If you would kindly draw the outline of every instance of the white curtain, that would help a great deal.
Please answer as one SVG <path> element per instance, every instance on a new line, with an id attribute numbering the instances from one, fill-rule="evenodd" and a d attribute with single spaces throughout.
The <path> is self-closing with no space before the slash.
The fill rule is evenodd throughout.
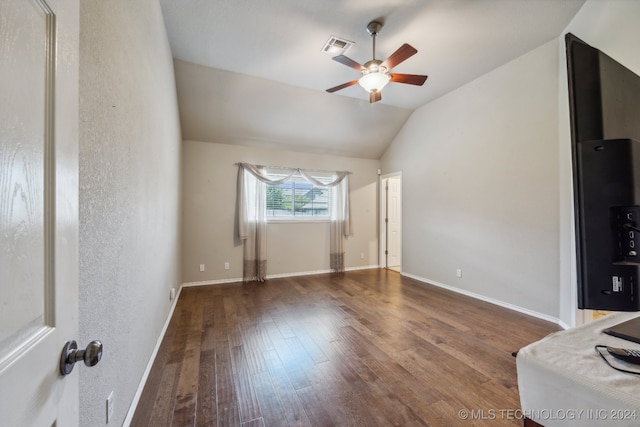
<path id="1" fill-rule="evenodd" d="M 277 185 L 283 183 L 297 173 L 309 182 L 317 186 L 332 186 L 332 197 L 330 217 L 330 269 L 335 272 L 344 272 L 344 239 L 351 235 L 351 227 L 349 197 L 349 172 L 334 172 L 330 182 L 324 182 L 313 177 L 310 172 L 302 169 L 295 169 L 277 168 L 287 175 L 277 180 L 273 180 L 268 177 L 264 166 L 258 166 L 245 163 L 239 163 L 238 180 L 238 222 L 239 238 L 243 241 L 244 251 L 243 281 L 264 281 L 266 277 L 267 256 L 266 251 L 266 188 L 264 184 Z"/>
<path id="2" fill-rule="evenodd" d="M 337 175 L 332 188 L 331 199 L 330 228 L 330 267 L 333 272 L 344 272 L 345 268 L 344 257 L 344 244 L 345 238 L 351 235 L 351 228 L 349 198 L 349 177 L 347 173 L 341 176 Z"/>
<path id="3" fill-rule="evenodd" d="M 237 190 L 238 198 L 238 227 L 239 237 L 243 242 L 243 281 L 264 281 L 266 277 L 266 224 L 265 187 L 244 165 L 240 163 L 238 174 Z"/>

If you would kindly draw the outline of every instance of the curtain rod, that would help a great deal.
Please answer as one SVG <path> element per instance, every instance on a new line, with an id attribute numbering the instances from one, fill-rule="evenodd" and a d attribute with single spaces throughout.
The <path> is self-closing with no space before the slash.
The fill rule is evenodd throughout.
<path id="1" fill-rule="evenodd" d="M 315 172 L 333 173 L 336 172 L 345 172 L 349 174 L 353 173 L 349 171 L 324 170 L 316 169 L 296 168 L 279 166 L 259 165 L 255 165 L 257 166 L 266 168 L 271 169 L 294 170 L 298 170 L 298 169 L 306 171 Z M 239 166 L 240 162 L 236 163 L 234 163 L 234 166 Z"/>

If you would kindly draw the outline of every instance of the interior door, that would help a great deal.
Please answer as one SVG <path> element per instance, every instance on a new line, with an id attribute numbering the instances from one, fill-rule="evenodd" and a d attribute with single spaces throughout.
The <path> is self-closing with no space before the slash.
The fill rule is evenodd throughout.
<path id="1" fill-rule="evenodd" d="M 387 241 L 388 259 L 387 257 L 388 268 L 399 268 L 401 265 L 401 181 L 400 177 L 390 177 L 387 181 Z"/>
<path id="2" fill-rule="evenodd" d="M 78 0 L 1 0 L 0 5 L 0 348 L 0 426 L 74 426 L 78 424 L 78 384 L 77 369 L 65 378 L 59 374 L 59 358 L 65 341 L 78 337 L 78 33 Z"/>

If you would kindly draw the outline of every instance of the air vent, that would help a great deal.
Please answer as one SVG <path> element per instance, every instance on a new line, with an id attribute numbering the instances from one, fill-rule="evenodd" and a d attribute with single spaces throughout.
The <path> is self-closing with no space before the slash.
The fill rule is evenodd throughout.
<path id="1" fill-rule="evenodd" d="M 339 38 L 335 36 L 331 36 L 325 44 L 321 51 L 335 56 L 337 55 L 341 55 L 347 52 L 350 47 L 354 44 L 354 42 Z"/>

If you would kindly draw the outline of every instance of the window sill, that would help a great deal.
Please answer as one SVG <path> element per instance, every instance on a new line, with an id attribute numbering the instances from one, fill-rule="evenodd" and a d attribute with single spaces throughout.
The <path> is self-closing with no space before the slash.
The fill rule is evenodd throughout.
<path id="1" fill-rule="evenodd" d="M 273 223 L 277 224 L 286 223 L 327 223 L 331 222 L 329 218 L 299 218 L 301 219 L 295 218 L 275 218 L 273 219 L 267 219 L 267 224 L 271 224 Z"/>

